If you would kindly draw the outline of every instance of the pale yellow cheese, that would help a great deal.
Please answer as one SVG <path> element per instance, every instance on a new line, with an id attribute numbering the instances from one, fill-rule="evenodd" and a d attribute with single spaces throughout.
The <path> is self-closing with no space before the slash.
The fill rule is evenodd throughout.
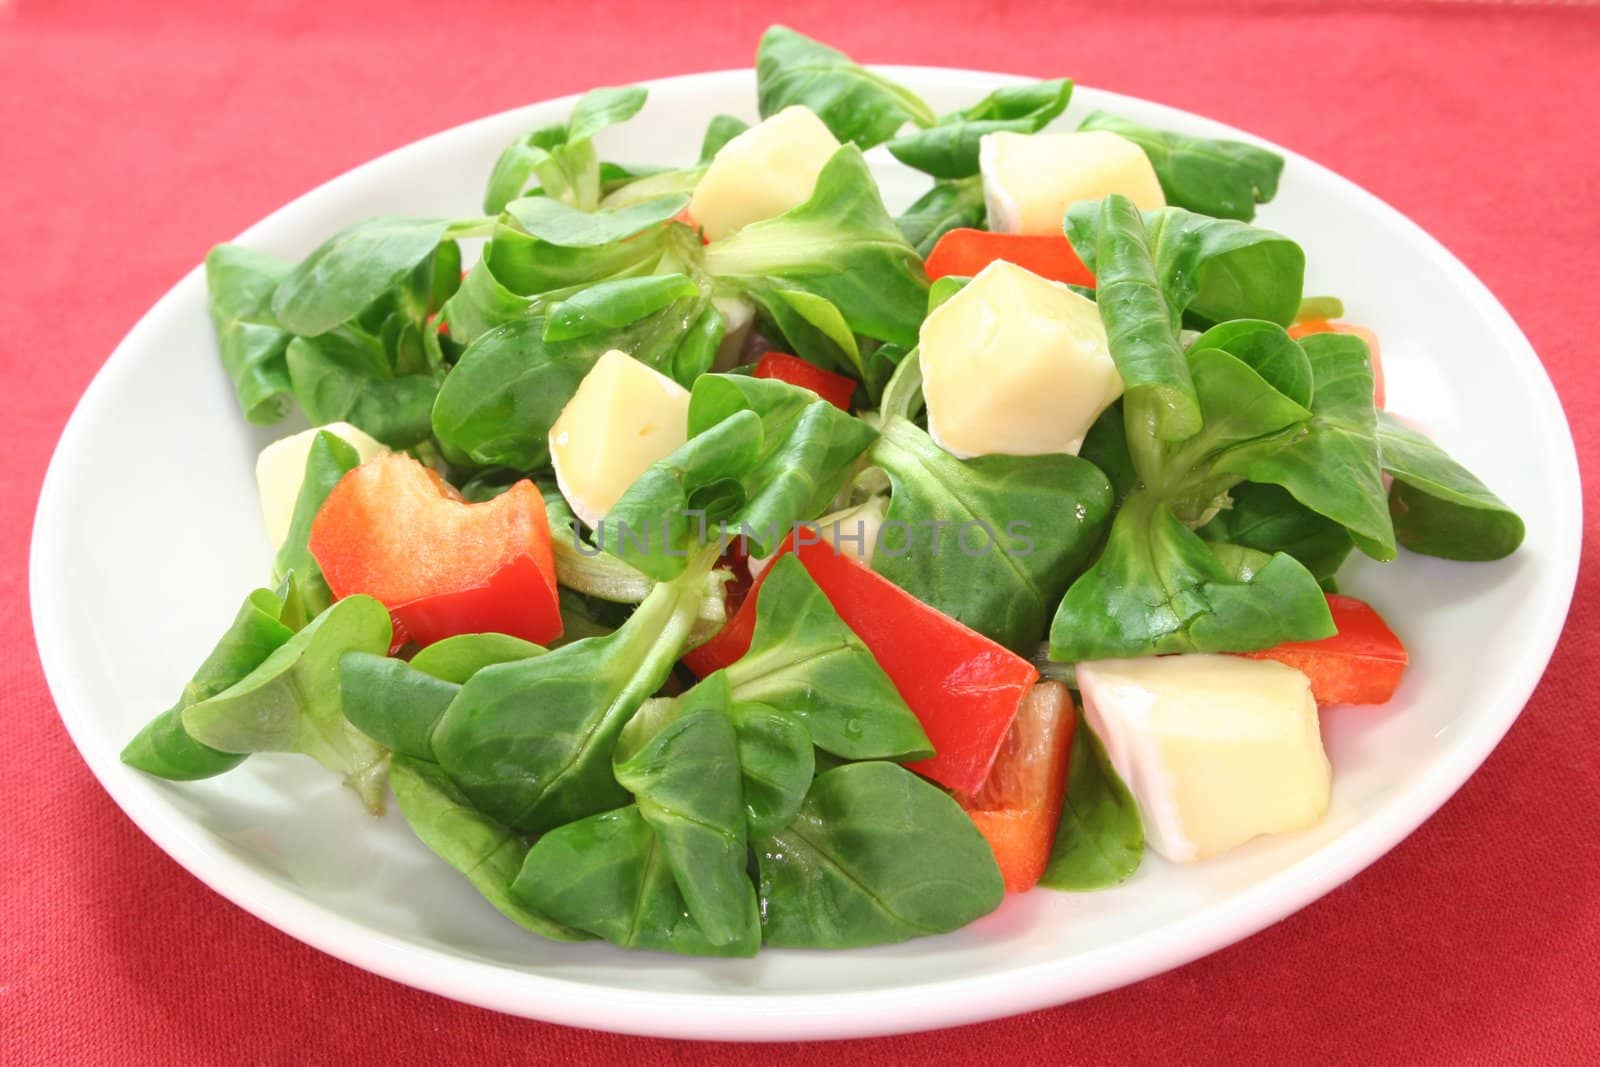
<path id="1" fill-rule="evenodd" d="M 1122 194 L 1144 211 L 1165 206 L 1164 196 L 1149 159 L 1138 145 L 1108 130 L 1087 132 L 1023 134 L 1002 131 L 988 134 L 980 140 L 980 167 L 990 230 L 1012 234 L 1061 235 L 1066 208 L 1082 200 L 1099 200 L 1111 194 Z"/>
<path id="2" fill-rule="evenodd" d="M 1151 848 L 1171 861 L 1186 862 L 1212 856 L 1261 835 L 1306 829 L 1320 821 L 1329 806 L 1332 772 L 1321 743 L 1316 705 L 1306 675 L 1278 662 L 1222 655 L 1182 655 L 1081 663 L 1075 668 L 1087 720 L 1104 745 L 1111 763 L 1137 801 Z"/>
<path id="3" fill-rule="evenodd" d="M 793 104 L 733 138 L 718 151 L 697 184 L 689 206 L 690 214 L 709 240 L 715 241 L 750 223 L 780 215 L 805 202 L 813 192 L 818 175 L 841 145 L 818 117 L 807 108 Z"/>
<path id="4" fill-rule="evenodd" d="M 362 463 L 389 450 L 386 446 L 349 423 L 335 422 L 286 437 L 270 444 L 259 454 L 256 465 L 256 477 L 267 534 L 274 551 L 281 547 L 288 535 L 311 447 L 320 431 L 331 432 L 355 448 Z"/>
<path id="5" fill-rule="evenodd" d="M 920 331 L 920 361 L 930 431 L 943 448 L 956 455 L 1077 453 L 1091 424 L 1122 393 L 1122 381 L 1110 354 L 1105 331 L 1096 304 L 1060 283 L 1047 280 L 1009 262 L 995 261 L 925 319 Z"/>
<path id="6" fill-rule="evenodd" d="M 689 393 L 681 385 L 621 351 L 611 350 L 599 358 L 549 431 L 548 442 L 558 486 L 577 518 L 593 528 L 648 467 L 686 442 Z"/>

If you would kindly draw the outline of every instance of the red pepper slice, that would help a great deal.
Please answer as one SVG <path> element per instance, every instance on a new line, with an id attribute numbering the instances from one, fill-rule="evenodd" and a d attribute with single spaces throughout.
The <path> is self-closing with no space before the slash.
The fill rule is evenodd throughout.
<path id="1" fill-rule="evenodd" d="M 402 453 L 381 455 L 348 473 L 331 492 L 313 523 L 308 544 L 336 598 L 364 592 L 388 606 L 398 625 L 422 646 L 462 633 L 500 632 L 543 645 L 562 633 L 550 529 L 542 495 L 532 482 L 523 480 L 488 502 L 469 504 L 433 470 Z"/>
<path id="2" fill-rule="evenodd" d="M 1252 658 L 1276 660 L 1305 673 L 1311 681 L 1313 695 L 1319 705 L 1344 704 L 1386 704 L 1400 684 L 1409 658 L 1401 641 L 1371 606 L 1353 597 L 1331 594 L 1326 597 L 1338 634 L 1318 641 L 1287 643 L 1242 655 Z"/>
<path id="3" fill-rule="evenodd" d="M 1091 287 L 1096 284 L 1094 276 L 1084 264 L 1065 235 L 1028 235 L 995 233 L 974 229 L 953 229 L 941 236 L 924 264 L 929 280 L 947 276 L 971 277 L 996 260 L 1005 260 L 1050 280 Z"/>
<path id="4" fill-rule="evenodd" d="M 1036 885 L 1046 869 L 1057 830 L 1067 783 L 1070 751 L 1077 717 L 1069 690 L 1061 682 L 1047 681 L 1035 686 L 1024 698 L 983 788 L 973 797 L 956 796 L 992 847 L 1009 893 L 1022 893 Z"/>
<path id="5" fill-rule="evenodd" d="M 794 547 L 792 536 L 779 551 L 794 551 L 845 623 L 861 638 L 920 721 L 937 755 L 906 766 L 960 793 L 975 794 L 982 788 L 1025 694 L 1039 678 L 1033 664 L 924 603 L 823 541 Z M 685 663 L 700 677 L 731 664 L 748 650 L 754 630 L 756 596 L 750 594 L 718 635 L 685 656 Z"/>
<path id="6" fill-rule="evenodd" d="M 798 357 L 778 352 L 769 352 L 762 356 L 754 372 L 756 378 L 775 379 L 809 390 L 843 410 L 849 411 L 857 383 L 854 379 L 826 370 Z"/>
<path id="7" fill-rule="evenodd" d="M 1374 384 L 1374 398 L 1376 407 L 1382 410 L 1385 406 L 1385 382 L 1379 342 L 1376 334 L 1367 327 L 1339 321 L 1323 319 L 1312 319 L 1294 323 L 1288 329 L 1289 336 L 1297 339 L 1316 333 L 1334 333 L 1358 336 L 1365 341 L 1370 352 Z"/>

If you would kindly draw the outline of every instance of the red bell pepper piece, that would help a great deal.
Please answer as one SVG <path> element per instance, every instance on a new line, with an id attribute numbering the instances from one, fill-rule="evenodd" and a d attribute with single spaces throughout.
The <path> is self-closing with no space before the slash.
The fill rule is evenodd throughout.
<path id="1" fill-rule="evenodd" d="M 779 380 L 809 390 L 843 410 L 849 411 L 857 383 L 854 379 L 826 370 L 798 357 L 778 352 L 768 352 L 759 360 L 753 377 Z"/>
<path id="2" fill-rule="evenodd" d="M 1385 382 L 1379 342 L 1376 334 L 1367 327 L 1344 322 L 1324 319 L 1312 319 L 1294 323 L 1288 329 L 1290 336 L 1297 339 L 1313 334 L 1322 333 L 1348 334 L 1360 337 L 1365 341 L 1369 349 L 1374 380 L 1374 398 L 1376 407 L 1382 410 L 1385 406 Z"/>
<path id="3" fill-rule="evenodd" d="M 469 504 L 433 470 L 401 452 L 379 456 L 348 473 L 331 492 L 313 522 L 308 544 L 336 598 L 363 592 L 386 604 L 398 625 L 422 646 L 462 633 L 500 632 L 543 645 L 562 633 L 550 529 L 542 494 L 526 479 L 488 502 Z"/>
<path id="4" fill-rule="evenodd" d="M 1070 748 L 1076 722 L 1075 706 L 1066 686 L 1054 680 L 1037 684 L 1022 700 L 1016 717 L 984 785 L 974 797 L 956 796 L 992 847 L 1009 893 L 1022 893 L 1036 885 L 1046 869 L 1057 829 L 1067 784 Z"/>
<path id="5" fill-rule="evenodd" d="M 975 794 L 982 788 L 1023 698 L 1039 677 L 1031 663 L 924 603 L 823 541 L 794 546 L 791 536 L 779 551 L 794 551 L 842 619 L 862 640 L 920 721 L 937 755 L 906 766 L 938 783 L 962 793 Z M 687 665 L 701 677 L 732 663 L 748 651 L 754 628 L 760 581 L 720 633 L 684 657 Z"/>
<path id="6" fill-rule="evenodd" d="M 1065 235 L 1028 235 L 993 233 L 981 230 L 960 228 L 948 231 L 940 238 L 924 264 L 930 281 L 945 276 L 973 276 L 995 260 L 1005 260 L 1050 280 L 1091 287 L 1096 284 L 1094 276 L 1082 261 Z"/>
<path id="7" fill-rule="evenodd" d="M 1276 660 L 1305 673 L 1311 681 L 1313 695 L 1319 705 L 1342 704 L 1380 705 L 1390 700 L 1402 679 L 1409 657 L 1401 641 L 1371 606 L 1353 597 L 1331 594 L 1326 597 L 1338 633 L 1332 637 L 1316 641 L 1287 643 L 1242 655 L 1252 658 Z"/>

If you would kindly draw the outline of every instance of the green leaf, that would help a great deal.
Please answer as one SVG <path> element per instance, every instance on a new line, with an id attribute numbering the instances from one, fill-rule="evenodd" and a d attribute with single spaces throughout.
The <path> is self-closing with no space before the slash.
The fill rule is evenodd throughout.
<path id="1" fill-rule="evenodd" d="M 1381 561 L 1392 560 L 1396 555 L 1395 534 L 1387 508 L 1379 451 L 1371 363 L 1365 342 L 1352 335 L 1318 334 L 1301 341 L 1314 377 L 1315 388 L 1305 434 L 1262 456 L 1236 461 L 1225 458 L 1216 469 L 1237 471 L 1252 481 L 1281 485 L 1305 506 L 1345 527 L 1365 554 Z"/>
<path id="2" fill-rule="evenodd" d="M 1171 307 L 1207 324 L 1237 319 L 1262 319 L 1285 326 L 1294 320 L 1302 296 L 1304 253 L 1295 242 L 1274 232 L 1233 220 L 1212 218 L 1171 207 L 1144 213 L 1144 223 L 1157 277 Z M 1095 252 L 1101 210 L 1098 202 L 1086 202 L 1069 208 L 1064 227 L 1081 259 L 1100 278 Z"/>
<path id="3" fill-rule="evenodd" d="M 944 234 L 957 228 L 983 228 L 986 222 L 986 204 L 980 177 L 938 181 L 899 217 L 897 224 L 902 234 L 919 256 L 927 257 Z"/>
<path id="4" fill-rule="evenodd" d="M 658 698 L 646 701 L 620 733 L 613 758 L 616 763 L 632 759 L 658 733 L 685 716 L 707 709 L 729 717 L 736 733 L 744 812 L 750 836 L 770 834 L 788 824 L 798 812 L 816 771 L 817 759 L 810 734 L 795 716 L 758 703 L 735 703 L 726 670 L 712 673 L 677 698 Z"/>
<path id="5" fill-rule="evenodd" d="M 705 374 L 695 382 L 690 401 L 687 443 L 643 472 L 606 516 L 598 534 L 599 545 L 653 578 L 671 579 L 683 570 L 686 552 L 720 523 L 740 526 L 759 554 L 769 554 L 796 523 L 819 515 L 850 475 L 852 465 L 876 436 L 871 428 L 808 391 L 779 381 L 736 375 Z"/>
<path id="6" fill-rule="evenodd" d="M 858 149 L 848 145 L 837 152 L 819 174 L 813 193 L 805 203 L 779 216 L 748 225 L 705 247 L 705 268 L 713 275 L 737 285 L 765 279 L 780 281 L 785 289 L 801 289 L 833 304 L 853 332 L 884 341 L 912 346 L 925 313 L 927 284 L 919 258 L 885 210 L 877 185 Z"/>
<path id="7" fill-rule="evenodd" d="M 1466 469 L 1450 458 L 1437 444 L 1388 413 L 1379 413 L 1377 425 L 1383 468 L 1395 478 L 1388 497 L 1397 543 L 1417 553 L 1462 561 L 1493 561 L 1509 555 L 1521 544 L 1525 534 L 1524 521 Z"/>
<path id="8" fill-rule="evenodd" d="M 280 581 L 293 573 L 312 613 L 318 613 L 332 603 L 332 595 L 308 546 L 311 525 L 327 496 L 343 477 L 360 464 L 360 455 L 354 447 L 334 433 L 322 431 L 317 433 L 308 452 L 303 478 L 296 500 L 287 536 L 274 561 L 274 581 Z"/>
<path id="9" fill-rule="evenodd" d="M 574 107 L 568 126 L 568 142 L 588 140 L 605 128 L 622 123 L 635 116 L 644 106 L 647 100 L 647 90 L 639 86 L 603 87 L 590 90 L 580 97 Z"/>
<path id="10" fill-rule="evenodd" d="M 1245 363 L 1281 394 L 1304 408 L 1311 408 L 1314 380 L 1311 363 L 1304 349 L 1278 324 L 1261 320 L 1241 319 L 1219 324 L 1204 332 L 1189 345 L 1189 351 L 1220 349 Z"/>
<path id="11" fill-rule="evenodd" d="M 395 288 L 431 256 L 443 240 L 450 226 L 449 220 L 383 216 L 359 222 L 339 232 L 289 271 L 273 292 L 272 313 L 285 328 L 302 337 L 315 337 L 355 318 L 387 292 Z"/>
<path id="12" fill-rule="evenodd" d="M 543 654 L 546 650 L 538 645 L 509 635 L 491 632 L 454 635 L 419 650 L 410 661 L 411 667 L 447 682 L 462 684 L 483 668 L 501 663 L 516 662 Z"/>
<path id="13" fill-rule="evenodd" d="M 864 150 L 889 139 L 908 121 L 924 126 L 933 124 L 937 119 L 926 103 L 908 89 L 851 61 L 846 54 L 787 28 L 774 25 L 761 36 L 756 62 L 759 110 L 764 119 L 792 105 L 804 105 L 817 114 L 840 141 L 853 141 Z"/>
<path id="14" fill-rule="evenodd" d="M 1112 505 L 1111 489 L 1102 473 L 1083 459 L 1063 454 L 1032 456 L 989 455 L 960 461 L 937 446 L 928 435 L 902 418 L 889 419 L 871 453 L 872 462 L 886 471 L 892 484 L 891 499 L 872 569 L 918 598 L 1012 650 L 1031 653 L 1043 635 L 1050 610 L 1089 557 L 1104 530 Z"/>
<path id="15" fill-rule="evenodd" d="M 971 107 L 940 118 L 936 125 L 895 138 L 888 143 L 888 149 L 900 162 L 941 179 L 964 178 L 979 174 L 979 141 L 987 133 L 1006 131 L 1027 134 L 1037 132 L 1064 111 L 1070 99 L 1073 85 L 1070 79 L 1064 78 L 1000 88 Z"/>
<path id="16" fill-rule="evenodd" d="M 1005 891 L 992 851 L 970 819 L 950 796 L 894 763 L 866 762 L 840 766 L 818 775 L 797 818 L 781 831 L 755 843 L 765 943 L 776 947 L 851 948 L 891 943 L 958 929 L 999 906 Z"/>
<path id="17" fill-rule="evenodd" d="M 1137 806 L 1129 791 L 1113 769 L 1103 747 L 1079 711 L 1069 763 L 1067 791 L 1049 860 L 1039 884 L 1055 889 L 1080 892 L 1108 888 L 1127 880 L 1137 869 L 1143 856 L 1144 832 Z"/>
<path id="18" fill-rule="evenodd" d="M 391 625 L 388 610 L 371 597 L 356 595 L 342 599 L 316 617 L 232 686 L 182 710 L 182 726 L 193 739 L 226 753 L 296 752 L 308 755 L 345 778 L 371 811 L 381 811 L 386 753 L 352 725 L 341 712 L 338 662 L 347 652 L 383 653 L 391 641 Z"/>
<path id="19" fill-rule="evenodd" d="M 435 677 L 400 660 L 381 654 L 350 651 L 339 660 L 339 682 L 342 710 L 347 719 L 366 736 L 394 752 L 432 762 L 435 758 L 431 738 L 446 710 L 460 691 L 460 685 Z"/>
<path id="20" fill-rule="evenodd" d="M 753 954 L 760 944 L 760 926 L 755 891 L 747 873 L 746 826 L 737 733 L 724 708 L 691 712 L 664 727 L 630 758 L 615 765 L 617 782 L 634 794 L 640 814 L 654 832 L 691 917 L 713 946 L 732 946 L 741 954 Z"/>
<path id="21" fill-rule="evenodd" d="M 776 709 L 757 704 L 736 704 L 730 710 L 737 732 L 739 760 L 743 783 L 743 800 L 749 835 L 753 837 L 772 834 L 788 824 L 798 813 L 816 771 L 815 751 L 809 731 L 793 717 Z"/>
<path id="22" fill-rule="evenodd" d="M 762 704 L 795 717 L 806 728 L 817 747 L 846 759 L 916 759 L 930 757 L 934 751 L 918 720 L 863 642 L 840 618 L 800 561 L 787 553 L 772 564 L 757 595 L 756 620 L 749 651 L 725 670 L 735 702 Z"/>
<path id="23" fill-rule="evenodd" d="M 644 106 L 647 91 L 639 87 L 594 89 L 579 99 L 568 122 L 531 131 L 509 144 L 498 158 L 485 191 L 483 209 L 490 215 L 501 213 L 511 201 L 535 192 L 566 202 L 584 211 L 595 207 L 605 183 L 606 165 L 600 163 L 589 139 L 607 126 L 628 120 Z"/>
<path id="24" fill-rule="evenodd" d="M 298 337 L 289 346 L 287 360 L 296 396 L 311 423 L 319 425 L 340 421 L 349 422 L 392 448 L 405 449 L 430 436 L 430 413 L 439 385 L 431 373 L 394 374 L 388 355 L 379 339 L 347 326 L 314 338 Z"/>
<path id="25" fill-rule="evenodd" d="M 1177 336 L 1179 306 L 1170 304 L 1139 211 L 1127 198 L 1115 194 L 1100 202 L 1077 205 L 1068 214 L 1067 233 L 1079 255 L 1097 277 L 1096 301 L 1106 329 L 1110 352 L 1125 383 L 1124 402 L 1127 418 L 1142 425 L 1148 422 L 1159 441 L 1181 441 L 1199 432 L 1201 422 L 1199 406 L 1186 358 Z"/>
<path id="26" fill-rule="evenodd" d="M 223 244 L 214 247 L 205 258 L 208 310 L 216 335 L 222 364 L 234 388 L 241 409 L 250 423 L 273 423 L 287 415 L 290 385 L 285 353 L 292 335 L 280 325 L 271 312 L 272 295 L 290 268 L 290 264 L 237 245 Z"/>
<path id="27" fill-rule="evenodd" d="M 1197 531 L 1201 537 L 1214 543 L 1225 542 L 1267 553 L 1282 552 L 1300 561 L 1326 590 L 1330 588 L 1335 575 L 1355 545 L 1345 528 L 1302 505 L 1285 490 L 1275 485 L 1243 483 L 1231 490 L 1231 506 L 1220 510 L 1212 520 Z"/>
<path id="28" fill-rule="evenodd" d="M 677 884 L 660 837 L 645 820 L 638 807 L 632 804 L 561 826 L 540 838 L 533 846 L 512 889 L 513 898 L 572 927 L 585 930 L 619 946 L 707 956 L 749 956 L 759 945 L 738 941 L 720 945 L 713 943 L 697 925 Z"/>
<path id="29" fill-rule="evenodd" d="M 718 152 L 731 140 L 750 128 L 749 124 L 740 118 L 727 114 L 717 114 L 710 120 L 703 136 L 699 156 L 699 164 L 709 164 Z"/>
<path id="30" fill-rule="evenodd" d="M 699 286 L 684 273 L 613 279 L 596 283 L 555 304 L 548 313 L 542 339 L 547 342 L 566 340 L 601 332 L 615 331 L 666 308 L 675 301 L 696 299 L 701 293 Z"/>
<path id="31" fill-rule="evenodd" d="M 704 297 L 672 302 L 663 309 L 616 330 L 594 332 L 564 340 L 546 341 L 547 320 L 542 315 L 515 320 L 485 333 L 468 346 L 440 388 L 431 413 L 431 429 L 451 457 L 482 466 L 533 472 L 549 463 L 548 431 L 602 353 L 616 348 L 673 377 L 696 372 L 703 358 Z"/>
<path id="32" fill-rule="evenodd" d="M 627 802 L 611 773 L 611 757 L 619 732 L 645 699 L 662 687 L 682 650 L 698 613 L 704 582 L 713 559 L 702 558 L 676 583 L 659 584 L 617 632 L 564 645 L 544 655 L 487 667 L 469 677 L 431 735 L 432 747 L 441 766 L 482 812 L 516 829 L 536 834 Z"/>
<path id="33" fill-rule="evenodd" d="M 129 742 L 120 755 L 123 762 L 146 773 L 172 780 L 195 780 L 217 776 L 237 766 L 245 757 L 243 753 L 224 752 L 196 741 L 183 727 L 183 710 L 223 692 L 245 678 L 293 636 L 293 627 L 284 621 L 285 600 L 269 589 L 257 589 L 247 597 L 227 630 L 184 688 L 177 703 L 154 718 Z"/>
<path id="34" fill-rule="evenodd" d="M 1279 154 L 1252 144 L 1234 140 L 1200 138 L 1152 128 L 1096 110 L 1082 121 L 1079 130 L 1101 130 L 1115 133 L 1140 146 L 1148 157 L 1169 204 L 1210 216 L 1248 221 L 1254 217 L 1256 204 L 1269 202 L 1275 195 L 1285 161 Z"/>
<path id="35" fill-rule="evenodd" d="M 1115 517 L 1103 555 L 1070 588 L 1060 604 L 1050 631 L 1050 659 L 1067 662 L 1179 652 L 1229 652 L 1259 649 L 1285 641 L 1318 640 L 1336 633 L 1317 579 L 1289 555 L 1278 554 L 1248 582 L 1241 581 L 1221 564 L 1208 545 L 1174 517 L 1168 505 L 1145 489 L 1131 495 Z"/>
<path id="36" fill-rule="evenodd" d="M 509 888 L 519 873 L 527 853 L 527 846 L 516 833 L 473 808 L 470 802 L 435 764 L 397 754 L 391 761 L 389 779 L 398 804 L 408 824 L 423 843 L 465 877 L 496 910 L 529 931 L 553 940 L 569 941 L 582 940 L 585 936 L 516 901 Z"/>
<path id="37" fill-rule="evenodd" d="M 688 205 L 688 197 L 678 193 L 608 211 L 580 211 L 550 197 L 535 197 L 516 200 L 508 205 L 507 211 L 529 235 L 540 241 L 563 248 L 589 249 L 616 244 L 669 221 Z"/>

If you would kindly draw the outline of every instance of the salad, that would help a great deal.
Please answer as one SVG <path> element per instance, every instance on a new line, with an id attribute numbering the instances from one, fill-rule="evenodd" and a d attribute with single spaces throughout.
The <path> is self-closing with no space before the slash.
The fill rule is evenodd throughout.
<path id="1" fill-rule="evenodd" d="M 757 52 L 760 123 L 713 118 L 693 165 L 649 167 L 601 160 L 594 135 L 643 109 L 644 88 L 599 88 L 579 98 L 566 122 L 528 132 L 503 150 L 474 218 L 373 217 L 339 232 L 297 264 L 227 243 L 206 257 L 209 304 L 223 366 L 251 423 L 310 422 L 262 451 L 256 470 L 274 562 L 177 699 L 127 744 L 125 763 L 172 781 L 212 778 L 265 751 L 310 755 L 376 814 L 390 795 L 419 839 L 510 919 L 540 937 L 709 956 L 751 956 L 763 945 L 842 949 L 956 930 L 1031 888 L 1089 892 L 1124 882 L 1149 850 L 1184 864 L 1323 818 L 1332 781 L 1318 720 L 1328 706 L 1385 704 L 1404 678 L 1406 648 L 1372 607 L 1336 590 L 1348 555 L 1497 560 L 1519 547 L 1524 524 L 1489 490 L 1385 404 L 1378 340 L 1330 298 L 1304 296 L 1302 247 L 1251 220 L 1276 193 L 1284 159 L 1252 144 L 1195 138 L 1098 112 L 1063 130 L 1069 79 L 1010 86 L 943 116 L 906 88 L 789 29 L 772 27 Z M 887 211 L 863 152 L 881 146 L 932 184 L 898 219 Z"/>

